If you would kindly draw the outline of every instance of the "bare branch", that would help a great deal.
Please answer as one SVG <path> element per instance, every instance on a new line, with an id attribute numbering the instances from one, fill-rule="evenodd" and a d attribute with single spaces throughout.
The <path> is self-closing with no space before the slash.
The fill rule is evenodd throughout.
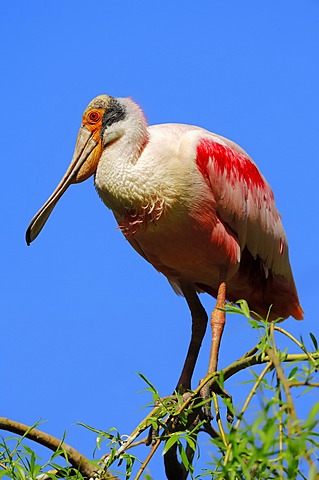
<path id="1" fill-rule="evenodd" d="M 84 477 L 89 478 L 95 477 L 99 468 L 91 464 L 85 456 L 69 445 L 57 438 L 51 435 L 24 424 L 4 417 L 0 417 L 0 429 L 14 433 L 27 438 L 40 444 L 55 452 L 61 448 L 61 456 L 65 456 L 72 466 L 78 470 Z M 118 478 L 107 472 L 105 472 L 103 477 L 112 480 L 119 480 Z"/>

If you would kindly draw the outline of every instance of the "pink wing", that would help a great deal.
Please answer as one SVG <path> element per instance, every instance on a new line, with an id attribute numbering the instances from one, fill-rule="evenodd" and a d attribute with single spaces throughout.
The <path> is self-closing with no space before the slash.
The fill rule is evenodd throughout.
<path id="1" fill-rule="evenodd" d="M 277 298 L 281 298 L 288 316 L 290 314 L 299 319 L 303 318 L 303 314 L 298 298 L 289 260 L 287 239 L 282 225 L 280 213 L 276 209 L 273 192 L 253 161 L 240 147 L 224 138 L 215 136 L 201 138 L 197 144 L 197 152 L 196 163 L 206 182 L 212 190 L 217 206 L 217 214 L 224 223 L 228 225 L 237 237 L 241 252 L 248 250 L 254 260 L 260 259 L 263 267 L 266 279 L 271 271 L 270 285 L 267 280 L 267 286 L 271 291 L 271 296 L 275 299 L 270 303 L 276 303 Z"/>
<path id="2" fill-rule="evenodd" d="M 287 239 L 282 224 L 280 215 L 276 208 L 273 193 L 269 185 L 252 160 L 241 149 L 237 150 L 233 147 L 205 138 L 199 141 L 197 148 L 197 166 L 212 190 L 217 204 L 217 212 L 222 220 L 237 234 L 241 252 L 246 247 L 255 259 L 258 255 L 262 260 L 266 269 L 270 269 L 276 274 L 281 274 L 288 277 L 292 274 L 288 258 L 288 250 Z"/>

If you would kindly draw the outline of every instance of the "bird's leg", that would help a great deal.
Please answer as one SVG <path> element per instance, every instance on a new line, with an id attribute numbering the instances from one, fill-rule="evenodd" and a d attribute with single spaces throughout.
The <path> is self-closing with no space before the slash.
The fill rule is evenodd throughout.
<path id="1" fill-rule="evenodd" d="M 187 354 L 182 371 L 182 372 L 177 384 L 176 390 L 182 389 L 183 392 L 191 388 L 191 380 L 197 359 L 203 338 L 205 334 L 208 319 L 207 314 L 199 299 L 199 298 L 194 288 L 189 284 L 180 282 L 181 289 L 191 312 L 192 322 L 192 329 L 191 338 Z"/>
<path id="2" fill-rule="evenodd" d="M 187 391 L 191 389 L 191 380 L 204 335 L 205 335 L 208 319 L 207 313 L 202 305 L 194 288 L 188 283 L 180 282 L 180 287 L 190 309 L 192 320 L 192 329 L 191 338 L 188 350 L 182 371 L 176 387 L 176 391 L 181 391 L 186 397 Z M 158 433 L 151 427 L 148 437 L 147 444 L 151 444 Z"/>
<path id="3" fill-rule="evenodd" d="M 190 390 L 192 377 L 203 338 L 206 330 L 208 319 L 207 313 L 203 307 L 193 286 L 187 283 L 180 282 L 180 287 L 190 309 L 192 320 L 192 328 L 191 339 L 182 371 L 175 390 L 183 392 L 183 400 L 190 393 L 186 390 Z M 164 455 L 165 472 L 168 479 L 178 479 L 183 480 L 187 478 L 188 473 L 183 464 L 178 458 L 177 451 L 177 446 L 175 443 Z M 187 427 L 179 422 L 179 418 L 174 418 L 168 429 L 172 431 L 188 428 L 191 430 L 196 426 L 199 421 L 199 412 L 197 407 L 188 418 Z M 191 465 L 194 454 L 194 450 L 187 445 L 186 450 L 186 457 Z"/>
<path id="4" fill-rule="evenodd" d="M 219 352 L 221 340 L 225 324 L 225 311 L 221 310 L 225 307 L 226 295 L 226 285 L 225 281 L 222 281 L 219 286 L 217 296 L 216 304 L 211 316 L 212 341 L 211 345 L 210 356 L 207 375 L 214 373 L 217 369 Z M 210 385 L 208 382 L 201 391 L 201 395 L 203 399 L 207 401 L 204 410 L 207 418 L 210 419 L 212 418 L 210 403 Z M 224 395 L 228 396 L 227 392 L 218 392 Z"/>
<path id="5" fill-rule="evenodd" d="M 226 282 L 221 282 L 218 289 L 216 304 L 211 316 L 212 341 L 211 346 L 210 357 L 208 369 L 208 374 L 214 373 L 217 369 L 219 352 L 222 335 L 224 330 L 225 322 L 225 311 L 221 310 L 225 308 L 226 294 Z"/>

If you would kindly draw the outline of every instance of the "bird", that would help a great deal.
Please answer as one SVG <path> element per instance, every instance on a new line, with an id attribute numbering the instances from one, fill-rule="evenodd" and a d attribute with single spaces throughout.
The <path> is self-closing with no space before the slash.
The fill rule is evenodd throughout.
<path id="1" fill-rule="evenodd" d="M 291 316 L 298 320 L 304 319 L 289 259 L 287 238 L 282 223 L 281 216 L 276 207 L 272 189 L 250 156 L 235 142 L 198 126 L 170 123 L 149 126 L 141 107 L 130 98 L 119 98 L 107 95 L 99 95 L 90 102 L 84 112 L 71 162 L 56 189 L 33 218 L 26 232 L 26 241 L 28 245 L 37 237 L 59 199 L 71 184 L 81 183 L 93 175 L 96 190 L 103 202 L 113 213 L 120 230 L 132 247 L 159 272 L 166 277 L 176 293 L 184 296 L 190 310 L 192 322 L 192 333 L 185 361 L 176 387 L 185 392 L 190 389 L 194 369 L 208 322 L 208 316 L 197 294 L 206 293 L 218 299 L 211 317 L 212 339 L 208 372 L 216 371 L 221 338 L 225 323 L 225 302 L 234 303 L 240 299 L 246 299 L 252 311 L 270 321 Z"/>

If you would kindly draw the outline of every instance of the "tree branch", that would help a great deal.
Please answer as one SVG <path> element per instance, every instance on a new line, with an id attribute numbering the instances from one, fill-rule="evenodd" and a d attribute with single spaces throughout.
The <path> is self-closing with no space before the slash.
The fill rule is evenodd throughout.
<path id="1" fill-rule="evenodd" d="M 24 424 L 4 417 L 0 417 L 0 429 L 12 432 L 36 442 L 55 452 L 60 448 L 63 450 L 60 455 L 62 456 L 66 453 L 65 457 L 73 467 L 77 469 L 84 477 L 89 478 L 95 477 L 99 469 L 90 463 L 87 458 L 75 449 L 57 438 L 51 435 Z M 104 472 L 104 478 L 115 480 L 120 480 L 108 472 Z"/>
<path id="2" fill-rule="evenodd" d="M 219 394 L 220 390 L 219 381 L 220 377 L 225 381 L 239 372 L 255 365 L 269 364 L 266 369 L 275 368 L 279 377 L 282 372 L 274 356 L 274 351 L 261 352 L 257 345 L 239 359 L 219 372 L 215 372 L 205 377 L 193 392 L 189 392 L 187 398 L 174 411 L 164 405 L 156 405 L 153 409 L 131 434 L 112 455 L 110 460 L 109 454 L 102 458 L 99 466 L 92 465 L 86 457 L 63 441 L 56 438 L 37 429 L 0 416 L 0 429 L 9 431 L 30 439 L 65 457 L 73 467 L 79 471 L 86 478 L 96 478 L 101 474 L 104 479 L 120 480 L 104 469 L 108 469 L 113 462 L 132 446 L 141 433 L 156 422 L 167 432 L 166 428 L 180 416 L 185 409 L 193 403 L 193 408 L 201 411 L 202 402 L 198 403 L 200 392 L 205 384 L 209 383 L 212 390 Z M 281 361 L 282 363 L 299 362 L 310 360 L 315 365 L 319 358 L 319 352 L 307 353 L 300 354 L 287 354 Z M 175 471 L 181 469 L 180 478 L 186 478 L 187 474 L 183 465 L 178 461 L 176 448 L 166 454 L 166 467 L 171 465 Z M 146 466 L 161 442 L 165 439 L 163 435 L 157 439 L 156 446 L 152 450 L 138 473 L 139 479 Z M 307 381 L 303 382 L 291 381 L 286 379 L 287 383 L 283 382 L 287 392 L 287 387 L 307 385 Z M 209 432 L 207 423 L 203 429 L 213 437 L 220 436 L 213 428 Z M 188 462 L 192 462 L 192 452 L 186 451 Z M 313 386 L 319 385 L 314 382 Z"/>

